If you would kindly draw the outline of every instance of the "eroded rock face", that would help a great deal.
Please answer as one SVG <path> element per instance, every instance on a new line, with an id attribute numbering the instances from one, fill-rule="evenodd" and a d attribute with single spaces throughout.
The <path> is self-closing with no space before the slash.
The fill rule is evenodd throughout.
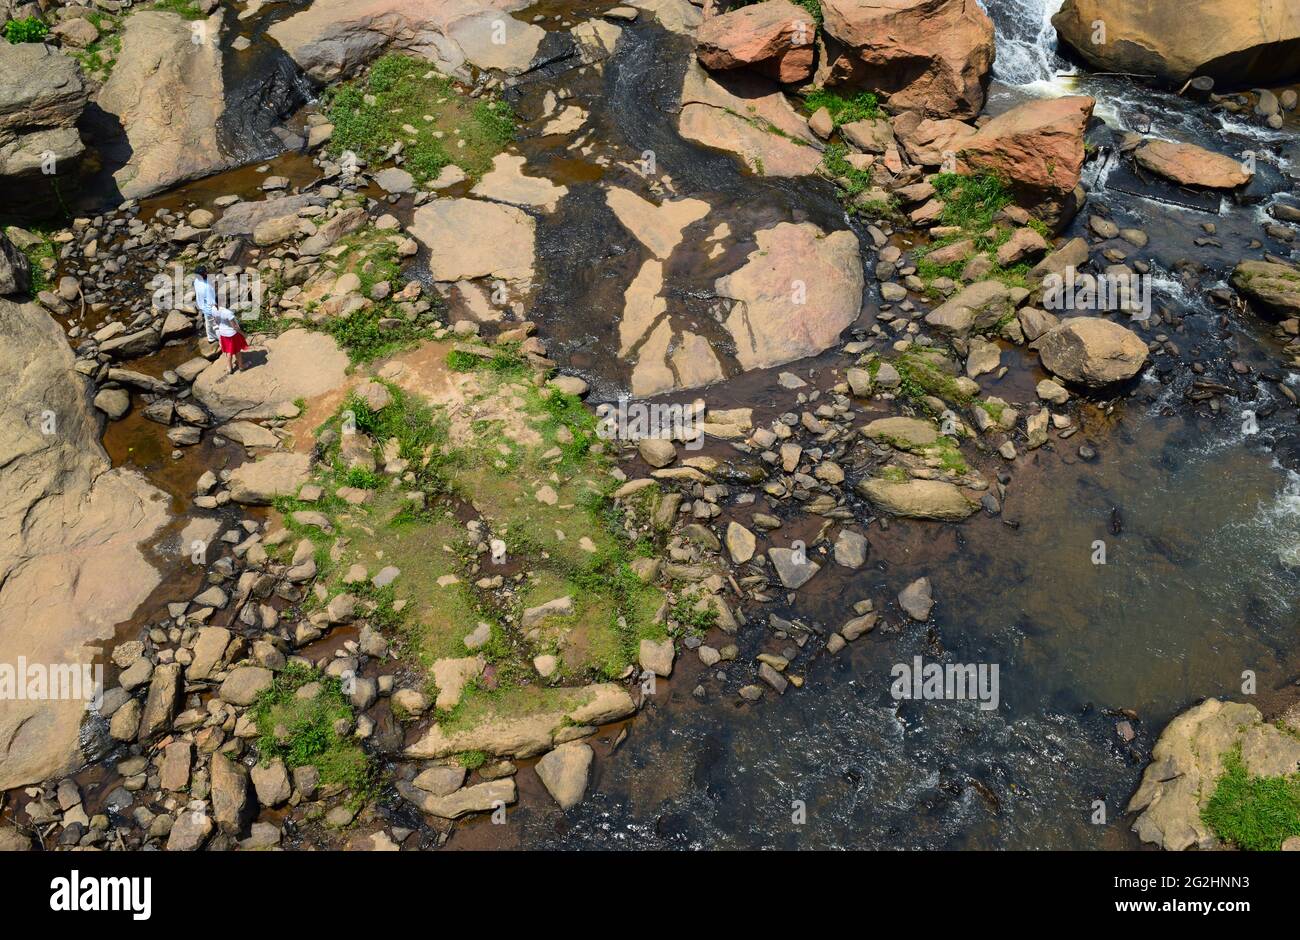
<path id="1" fill-rule="evenodd" d="M 716 294 L 735 302 L 724 324 L 736 344 L 736 358 L 744 369 L 766 368 L 818 353 L 835 343 L 840 333 L 857 319 L 861 305 L 864 280 L 857 237 L 848 229 L 827 234 L 811 223 L 782 223 L 756 233 L 757 248 L 743 267 L 715 282 Z"/>
<path id="2" fill-rule="evenodd" d="M 529 67 L 545 34 L 541 28 L 508 15 L 529 5 L 528 0 L 317 0 L 308 7 L 269 27 L 269 34 L 310 77 L 322 83 L 349 76 L 356 69 L 387 51 L 405 51 L 428 59 L 433 66 L 446 73 L 467 78 L 470 66 L 519 74 Z"/>
<path id="3" fill-rule="evenodd" d="M 1074 317 L 1062 320 L 1060 324 L 1043 335 L 1038 341 L 1038 350 L 1044 367 L 1055 375 L 1068 381 L 1092 387 L 1101 387 L 1133 378 L 1146 363 L 1148 354 L 1147 346 L 1135 332 L 1114 322 L 1098 317 Z"/>
<path id="4" fill-rule="evenodd" d="M 1140 785 L 1128 804 L 1127 813 L 1140 813 L 1131 828 L 1145 841 L 1155 843 L 1168 850 L 1181 850 L 1194 846 L 1205 850 L 1221 845 L 1200 814 L 1210 799 L 1224 770 L 1224 757 L 1239 746 L 1242 760 L 1248 773 L 1254 776 L 1277 776 L 1294 772 L 1300 760 L 1300 740 L 1263 721 L 1259 711 L 1251 704 L 1224 702 L 1211 698 L 1175 717 L 1161 734 Z"/>
<path id="5" fill-rule="evenodd" d="M 1040 214 L 1053 222 L 1060 221 L 1065 206 L 1071 203 L 1085 159 L 1085 132 L 1096 102 L 1086 95 L 1029 101 L 993 118 L 972 136 L 958 139 L 959 167 L 969 171 L 992 171 L 1008 181 L 1018 200 L 1027 207 L 1042 207 Z"/>
<path id="6" fill-rule="evenodd" d="M 887 94 L 893 109 L 919 111 L 930 117 L 974 117 L 982 108 L 994 55 L 994 32 L 992 22 L 976 0 L 822 0 L 828 61 L 817 77 L 820 83 L 863 88 Z"/>
<path id="7" fill-rule="evenodd" d="M 815 173 L 822 160 L 822 145 L 772 81 L 742 72 L 726 72 L 711 76 L 693 61 L 685 71 L 678 124 L 679 133 L 686 139 L 739 155 L 753 173 L 769 176 L 797 176 Z"/>
<path id="8" fill-rule="evenodd" d="M 1141 167 L 1181 185 L 1215 189 L 1231 189 L 1247 184 L 1252 176 L 1238 159 L 1191 144 L 1159 140 L 1150 140 L 1138 147 L 1133 157 Z"/>
<path id="9" fill-rule="evenodd" d="M 223 14 L 220 10 L 205 21 L 190 22 L 173 13 L 145 10 L 128 17 L 116 66 L 95 99 L 101 109 L 120 123 L 130 149 L 125 163 L 112 174 L 118 189 L 125 199 L 141 198 L 181 182 L 228 169 L 236 161 L 222 152 L 217 142 L 217 125 L 225 109 L 225 85 L 222 66 L 222 48 L 217 39 L 221 35 Z M 201 28 L 210 41 L 195 43 L 195 28 Z"/>
<path id="10" fill-rule="evenodd" d="M 1154 75 L 1178 83 L 1197 75 L 1207 75 L 1228 85 L 1270 84 L 1295 75 L 1300 47 L 1300 6 L 1283 0 L 1188 0 L 1182 3 L 1169 3 L 1162 0 L 1066 0 L 1052 21 L 1061 38 L 1097 69 Z M 1105 23 L 1105 44 L 1093 43 L 1097 21 Z"/>
<path id="11" fill-rule="evenodd" d="M 812 76 L 814 61 L 816 23 L 807 11 L 786 0 L 766 0 L 759 3 L 739 8 L 705 20 L 697 34 L 697 55 L 706 69 L 721 70 L 749 67 L 783 83 L 801 82 Z"/>
<path id="12" fill-rule="evenodd" d="M 57 180 L 66 194 L 75 178 L 85 149 L 76 125 L 90 97 L 79 66 L 69 56 L 38 43 L 4 43 L 0 45 L 0 203 L 6 211 L 46 215 L 58 200 L 51 184 Z M 56 171 L 52 176 L 42 170 L 48 154 L 53 158 Z"/>
<path id="13" fill-rule="evenodd" d="M 84 644 L 113 636 L 114 626 L 130 617 L 160 580 L 139 547 L 166 522 L 168 498 L 136 472 L 113 468 L 99 441 L 100 425 L 86 380 L 72 369 L 74 358 L 61 329 L 42 308 L 0 300 L 0 342 L 8 352 L 0 358 L 0 497 L 0 623 L 0 662 L 16 663 L 19 656 L 46 665 L 90 663 L 90 653 Z M 45 701 L 0 700 L 0 790 L 27 784 L 65 773 L 76 761 L 79 731 L 87 703 L 68 698 Z"/>

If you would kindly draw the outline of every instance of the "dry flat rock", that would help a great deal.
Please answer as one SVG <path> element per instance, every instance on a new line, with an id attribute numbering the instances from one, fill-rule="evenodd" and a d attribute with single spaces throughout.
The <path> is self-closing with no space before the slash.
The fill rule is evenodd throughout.
<path id="1" fill-rule="evenodd" d="M 299 488 L 310 478 L 310 455 L 298 453 L 272 453 L 241 465 L 231 472 L 229 483 L 232 502 L 250 505 L 269 505 L 278 497 L 296 495 Z"/>
<path id="2" fill-rule="evenodd" d="M 1238 86 L 1252 83 L 1266 85 L 1294 77 L 1296 56 L 1300 54 L 1300 6 L 1283 0 L 1188 0 L 1176 3 L 1123 0 L 1066 0 L 1051 20 L 1063 41 L 1099 70 L 1153 75 L 1178 84 L 1201 74 Z M 1106 23 L 1106 43 L 1093 42 L 1098 21 Z"/>
<path id="3" fill-rule="evenodd" d="M 697 34 L 697 56 L 705 67 L 715 71 L 751 66 L 757 71 L 783 83 L 801 82 L 812 75 L 814 60 L 816 23 L 806 10 L 786 0 L 766 0 L 759 3 L 738 8 L 706 19 Z"/>
<path id="4" fill-rule="evenodd" d="M 864 0 L 821 0 L 824 30 L 836 43 L 828 43 L 829 62 L 819 71 L 818 80 L 827 85 L 869 89 L 887 94 L 890 105 L 896 111 L 913 110 L 930 117 L 973 117 L 981 111 L 995 52 L 993 23 L 976 0 L 890 0 L 881 3 Z"/>
<path id="5" fill-rule="evenodd" d="M 527 282 L 532 278 L 534 262 L 535 223 L 531 217 L 516 207 L 466 198 L 437 199 L 417 209 L 409 232 L 430 251 L 430 273 L 434 280 L 447 282 L 484 277 L 494 277 L 509 281 Z"/>
<path id="6" fill-rule="evenodd" d="M 529 5 L 531 0 L 318 0 L 274 24 L 266 31 L 311 78 L 323 83 L 352 74 L 356 69 L 387 51 L 409 51 L 429 60 L 431 67 L 460 78 L 472 78 L 470 66 L 516 74 L 528 69 L 546 33 L 540 27 L 508 15 Z"/>
<path id="7" fill-rule="evenodd" d="M 1209 699 L 1175 717 L 1161 734 L 1140 785 L 1128 804 L 1127 813 L 1139 813 L 1132 829 L 1145 841 L 1176 851 L 1194 846 L 1204 849 L 1219 847 L 1217 838 L 1201 818 L 1201 812 L 1210 799 L 1224 768 L 1224 757 L 1235 747 L 1240 746 L 1242 763 L 1251 776 L 1274 777 L 1295 772 L 1300 759 L 1300 740 L 1264 721 L 1255 706 Z"/>
<path id="8" fill-rule="evenodd" d="M 767 176 L 799 176 L 814 174 L 820 165 L 822 145 L 774 82 L 761 76 L 739 71 L 709 74 L 693 60 L 688 65 L 684 76 L 677 130 L 684 138 L 740 156 L 752 172 Z"/>
<path id="9" fill-rule="evenodd" d="M 300 398 L 309 399 L 338 388 L 345 381 L 349 360 L 333 338 L 324 333 L 294 328 L 266 341 L 264 355 L 259 351 L 244 354 L 250 367 L 232 374 L 224 357 L 219 357 L 199 374 L 192 387 L 194 397 L 220 422 L 235 419 L 256 420 L 274 418 Z M 254 356 L 265 360 L 255 363 Z"/>
<path id="10" fill-rule="evenodd" d="M 1090 387 L 1100 387 L 1130 379 L 1139 373 L 1148 359 L 1147 346 L 1135 332 L 1114 322 L 1098 317 L 1075 317 L 1066 319 L 1038 339 L 1038 350 L 1044 367 L 1059 378 Z"/>
<path id="11" fill-rule="evenodd" d="M 1158 140 L 1150 140 L 1138 147 L 1133 156 L 1140 166 L 1160 176 L 1182 185 L 1216 189 L 1231 189 L 1247 184 L 1253 175 L 1247 171 L 1240 160 L 1192 144 Z"/>
<path id="12" fill-rule="evenodd" d="M 507 715 L 489 715 L 472 727 L 447 730 L 435 723 L 431 725 L 420 739 L 405 749 L 407 757 L 419 759 L 437 759 L 472 750 L 481 750 L 493 756 L 520 758 L 536 756 L 552 748 L 556 734 L 575 725 L 600 725 L 621 719 L 635 712 L 636 706 L 626 688 L 610 683 L 602 683 L 572 690 L 574 699 L 565 706 L 521 716 Z"/>
<path id="13" fill-rule="evenodd" d="M 399 793 L 427 814 L 446 819 L 456 819 L 471 813 L 492 811 L 498 807 L 514 803 L 517 797 L 516 785 L 513 776 L 462 788 L 444 796 L 438 796 L 418 789 L 404 782 L 397 783 Z"/>
<path id="14" fill-rule="evenodd" d="M 757 248 L 740 269 L 715 281 L 716 294 L 734 302 L 724 325 L 735 341 L 737 360 L 745 370 L 775 366 L 821 352 L 836 343 L 840 333 L 857 319 L 861 306 L 864 280 L 857 237 L 849 230 L 827 233 L 811 223 L 782 223 L 756 233 Z M 792 286 L 797 281 L 804 286 L 803 304 L 798 302 Z"/>
<path id="15" fill-rule="evenodd" d="M 585 794 L 590 770 L 594 755 L 590 746 L 580 742 L 570 742 L 550 751 L 539 760 L 535 769 L 546 788 L 562 809 L 567 810 L 581 802 Z"/>

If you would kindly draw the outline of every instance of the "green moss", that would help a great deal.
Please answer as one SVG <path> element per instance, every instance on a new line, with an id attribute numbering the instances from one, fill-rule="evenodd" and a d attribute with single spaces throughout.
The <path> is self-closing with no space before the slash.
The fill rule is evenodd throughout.
<path id="1" fill-rule="evenodd" d="M 44 266 L 44 262 L 49 259 L 54 259 L 56 255 L 53 244 L 47 232 L 30 230 L 31 234 L 40 237 L 40 241 L 24 249 L 24 255 L 28 260 L 30 268 L 30 283 L 29 296 L 33 299 L 42 291 L 48 290 L 52 287 L 49 275 Z"/>
<path id="2" fill-rule="evenodd" d="M 1300 774 L 1272 777 L 1255 777 L 1248 774 L 1238 745 L 1224 757 L 1224 769 L 1208 802 L 1202 812 L 1202 819 L 1222 841 L 1247 850 L 1276 851 L 1287 838 L 1300 835 Z"/>
<path id="3" fill-rule="evenodd" d="M 928 351 L 921 347 L 912 347 L 900 355 L 894 362 L 901 379 L 900 392 L 906 397 L 919 403 L 927 396 L 932 396 L 953 404 L 966 405 L 972 399 L 957 386 L 955 376 L 951 375 L 938 364 L 939 354 Z"/>
<path id="4" fill-rule="evenodd" d="M 419 183 L 436 177 L 444 167 L 455 163 L 471 177 L 478 177 L 490 169 L 493 158 L 515 137 L 516 118 L 508 103 L 493 97 L 472 99 L 449 79 L 432 71 L 425 60 L 390 53 L 375 61 L 367 76 L 336 86 L 326 93 L 323 104 L 334 131 L 327 148 L 335 158 L 348 150 L 367 162 L 381 161 L 394 141 L 403 141 L 404 166 Z"/>

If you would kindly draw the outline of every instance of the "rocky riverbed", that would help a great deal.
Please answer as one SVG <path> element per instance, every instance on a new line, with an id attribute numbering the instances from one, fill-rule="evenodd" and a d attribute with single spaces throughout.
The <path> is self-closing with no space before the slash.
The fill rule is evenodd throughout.
<path id="1" fill-rule="evenodd" d="M 1233 828 L 1254 783 L 1293 772 L 1300 656 L 1293 629 L 1300 554 L 1298 128 L 1294 23 L 1281 11 L 1217 35 L 1214 49 L 1101 1 L 760 2 L 209 2 L 13 6 L 0 14 L 40 36 L 0 47 L 0 274 L 4 432 L 0 663 L 103 667 L 103 696 L 12 693 L 0 701 L 4 847 L 60 848 L 811 847 L 1294 847 L 1300 819 L 1256 845 Z M 218 273 L 253 347 L 238 373 L 205 337 L 189 281 L 200 264 Z M 1088 17 L 1108 19 L 1126 51 L 1144 34 L 1165 44 L 1142 55 L 1100 56 L 1079 34 Z M 983 677 L 961 695 L 920 681 L 926 662 Z M 670 433 L 648 436 L 633 425 L 647 403 L 674 417 Z"/>

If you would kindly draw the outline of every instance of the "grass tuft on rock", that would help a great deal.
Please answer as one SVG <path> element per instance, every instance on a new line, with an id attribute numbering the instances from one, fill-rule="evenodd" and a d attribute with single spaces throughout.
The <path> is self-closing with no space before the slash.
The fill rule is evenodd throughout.
<path id="1" fill-rule="evenodd" d="M 805 104 L 811 113 L 825 106 L 835 127 L 864 120 L 873 120 L 882 116 L 877 95 L 869 91 L 860 91 L 848 96 L 822 88 L 809 92 L 805 99 Z"/>
<path id="2" fill-rule="evenodd" d="M 1224 771 L 1202 813 L 1202 819 L 1222 841 L 1246 850 L 1261 851 L 1277 851 L 1288 837 L 1300 836 L 1300 774 L 1274 777 L 1255 777 L 1248 774 L 1238 745 L 1224 757 Z"/>
<path id="3" fill-rule="evenodd" d="M 389 54 L 377 59 L 366 76 L 336 86 L 325 93 L 324 110 L 334 129 L 327 151 L 336 158 L 348 150 L 367 162 L 381 161 L 398 140 L 403 144 L 404 167 L 420 183 L 436 177 L 446 166 L 456 164 L 471 177 L 479 177 L 491 167 L 492 160 L 514 137 L 517 119 L 509 104 L 495 97 L 470 98 L 451 80 L 432 70 L 426 61 L 398 54 Z"/>

